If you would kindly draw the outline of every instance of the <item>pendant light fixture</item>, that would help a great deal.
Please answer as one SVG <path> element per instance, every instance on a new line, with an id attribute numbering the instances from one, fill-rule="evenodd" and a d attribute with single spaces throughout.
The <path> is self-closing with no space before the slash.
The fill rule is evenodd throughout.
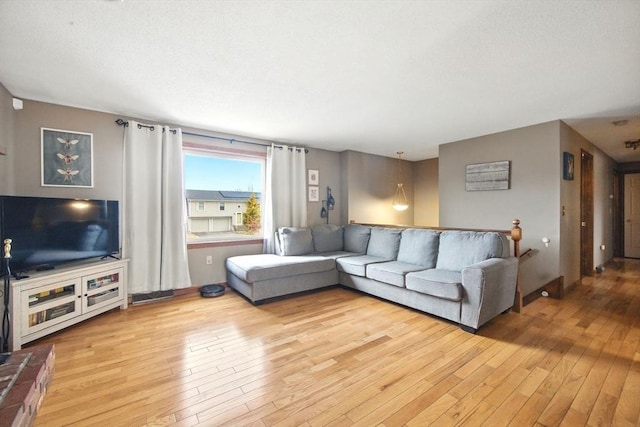
<path id="1" fill-rule="evenodd" d="M 397 152 L 398 158 L 398 182 L 396 192 L 392 204 L 393 208 L 398 211 L 405 211 L 408 207 L 408 203 L 404 189 L 401 177 L 401 157 L 404 152 Z"/>

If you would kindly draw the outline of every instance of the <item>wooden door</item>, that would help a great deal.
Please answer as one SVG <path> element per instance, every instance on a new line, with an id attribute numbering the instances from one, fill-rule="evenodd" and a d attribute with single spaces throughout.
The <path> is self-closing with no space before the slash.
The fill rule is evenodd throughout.
<path id="1" fill-rule="evenodd" d="M 640 172 L 633 174 L 625 174 L 624 184 L 625 191 L 624 214 L 625 219 L 624 228 L 624 256 L 631 258 L 640 258 Z"/>
<path id="2" fill-rule="evenodd" d="M 581 158 L 581 276 L 589 276 L 593 274 L 594 266 L 594 259 L 593 254 L 594 250 L 593 237 L 594 208 L 593 181 L 593 156 L 582 149 Z"/>

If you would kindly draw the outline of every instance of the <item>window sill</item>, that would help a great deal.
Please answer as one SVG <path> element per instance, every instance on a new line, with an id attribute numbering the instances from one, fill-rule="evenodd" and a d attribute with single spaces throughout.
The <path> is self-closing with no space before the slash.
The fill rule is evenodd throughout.
<path id="1" fill-rule="evenodd" d="M 187 249 L 197 249 L 215 247 L 221 247 L 234 246 L 263 244 L 264 239 L 260 238 L 254 239 L 227 240 L 208 241 L 198 242 L 187 242 Z"/>

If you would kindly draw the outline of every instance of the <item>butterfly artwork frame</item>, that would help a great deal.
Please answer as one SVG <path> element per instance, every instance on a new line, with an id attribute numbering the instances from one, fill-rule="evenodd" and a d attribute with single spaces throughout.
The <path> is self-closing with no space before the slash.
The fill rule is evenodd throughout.
<path id="1" fill-rule="evenodd" d="M 41 185 L 55 187 L 70 187 L 93 188 L 93 133 L 46 128 L 42 127 L 41 132 Z"/>

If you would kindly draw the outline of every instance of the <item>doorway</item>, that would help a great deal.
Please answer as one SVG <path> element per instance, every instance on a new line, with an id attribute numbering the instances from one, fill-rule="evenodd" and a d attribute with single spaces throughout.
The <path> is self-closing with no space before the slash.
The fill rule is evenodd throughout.
<path id="1" fill-rule="evenodd" d="M 593 155 L 581 149 L 581 246 L 581 276 L 592 276 L 594 267 L 594 258 L 593 254 L 594 250 L 593 238 L 594 218 L 594 197 L 593 174 Z"/>
<path id="2" fill-rule="evenodd" d="M 624 257 L 633 258 L 640 258 L 640 173 L 634 173 L 624 175 L 624 216 L 625 220 L 624 225 Z"/>

